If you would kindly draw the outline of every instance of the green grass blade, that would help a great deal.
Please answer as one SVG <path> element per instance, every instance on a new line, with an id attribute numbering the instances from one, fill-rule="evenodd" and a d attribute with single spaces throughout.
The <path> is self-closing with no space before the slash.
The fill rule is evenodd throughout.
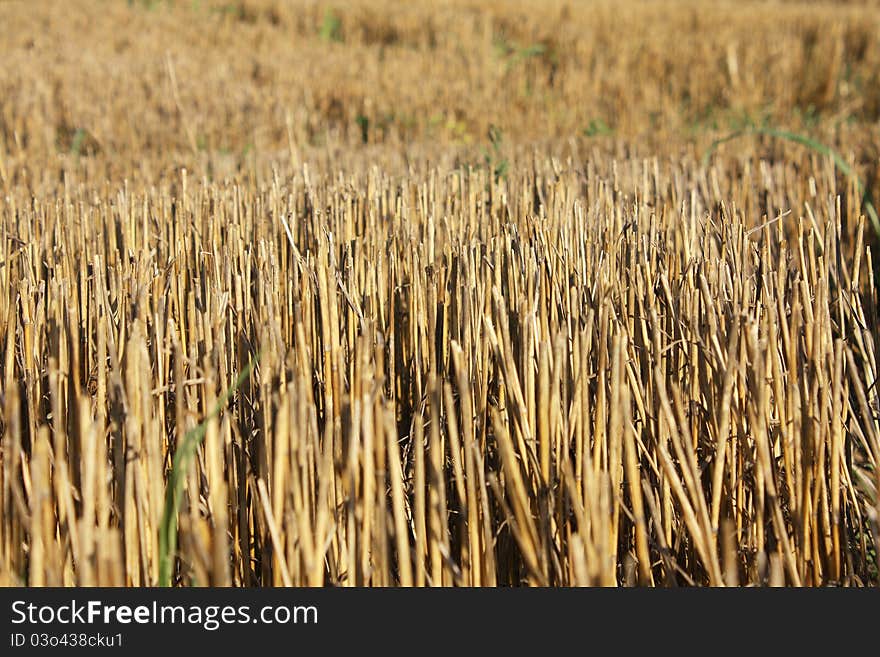
<path id="1" fill-rule="evenodd" d="M 177 544 L 178 514 L 186 473 L 198 447 L 204 438 L 208 422 L 219 415 L 231 397 L 247 378 L 259 359 L 258 353 L 239 374 L 236 380 L 217 402 L 209 415 L 197 426 L 186 433 L 174 454 L 172 468 L 166 488 L 164 508 L 159 530 L 159 554 L 160 558 L 159 577 L 159 585 L 166 587 L 171 586 L 172 570 Z"/>
<path id="2" fill-rule="evenodd" d="M 704 155 L 702 162 L 703 166 L 707 166 L 712 155 L 718 146 L 726 142 L 748 135 L 759 135 L 782 139 L 805 146 L 820 154 L 831 157 L 838 169 L 846 176 L 854 179 L 864 207 L 876 235 L 880 239 L 880 218 L 874 205 L 869 191 L 863 182 L 855 173 L 839 153 L 830 147 L 804 135 L 774 128 L 756 126 L 733 132 L 712 142 Z"/>

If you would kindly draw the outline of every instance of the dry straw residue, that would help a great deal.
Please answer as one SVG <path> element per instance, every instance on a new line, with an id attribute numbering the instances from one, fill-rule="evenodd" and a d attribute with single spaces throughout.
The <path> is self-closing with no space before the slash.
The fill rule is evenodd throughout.
<path id="1" fill-rule="evenodd" d="M 0 75 L 0 584 L 42 585 L 736 585 L 877 585 L 880 434 L 877 376 L 876 242 L 853 178 L 839 175 L 831 158 L 780 142 L 728 143 L 704 167 L 682 125 L 651 130 L 649 123 L 680 112 L 683 90 L 702 103 L 714 83 L 697 68 L 671 86 L 637 86 L 622 73 L 663 63 L 650 41 L 595 51 L 564 30 L 540 49 L 522 50 L 548 36 L 521 6 L 456 2 L 466 21 L 419 2 L 381 21 L 359 2 L 341 9 L 332 39 L 320 36 L 326 7 L 304 3 L 303 18 L 279 2 L 203 4 L 215 41 L 238 35 L 255 49 L 227 66 L 255 65 L 244 80 L 215 95 L 208 91 L 228 74 L 198 43 L 161 49 L 149 39 L 197 10 L 188 3 L 115 4 L 108 15 L 146 29 L 121 35 L 119 69 L 96 62 L 90 85 L 132 89 L 105 116 L 44 68 L 48 43 L 29 72 Z M 819 130 L 870 186 L 870 97 L 853 106 L 840 84 L 848 60 L 857 68 L 877 55 L 868 42 L 857 60 L 858 14 L 841 11 L 837 30 L 807 37 L 824 10 L 785 5 L 782 39 L 844 44 L 839 65 L 811 59 L 817 82 L 779 95 L 782 115 L 808 96 L 827 105 Z M 348 77 L 297 77 L 296 99 L 272 92 L 286 72 L 265 63 L 317 49 L 327 58 L 359 56 L 364 75 L 400 81 L 377 90 Z M 769 56 L 778 40 L 746 40 L 745 24 L 733 21 L 723 35 L 743 39 L 715 54 L 748 105 L 747 90 L 775 84 L 757 69 L 758 47 Z M 699 34 L 692 21 L 729 21 L 730 7 L 698 16 L 688 2 L 676 6 L 657 34 Z M 609 31 L 646 29 L 656 10 L 640 5 L 627 20 L 603 7 L 594 21 Z M 590 25 L 580 9 L 547 3 L 548 20 Z M 512 105 L 460 94 L 502 82 Z M 107 30 L 111 20 L 82 2 L 84 30 Z M 412 110 L 415 121 L 381 119 L 385 102 Z M 3 5 L 0 15 L 27 25 L 37 17 Z M 628 102 L 659 108 L 660 118 L 638 113 Z M 416 72 L 433 57 L 439 63 L 434 78 Z M 695 140 L 708 146 L 721 128 L 706 128 Z M 16 74 L 35 82 L 10 97 Z M 440 65 L 457 57 L 466 63 L 456 74 Z M 590 61 L 596 90 L 580 86 Z M 291 37 L 275 51 L 265 34 Z M 381 69 L 383 57 L 412 67 Z M 842 106 L 856 118 L 834 124 Z M 474 50 L 455 54 L 457 39 Z"/>

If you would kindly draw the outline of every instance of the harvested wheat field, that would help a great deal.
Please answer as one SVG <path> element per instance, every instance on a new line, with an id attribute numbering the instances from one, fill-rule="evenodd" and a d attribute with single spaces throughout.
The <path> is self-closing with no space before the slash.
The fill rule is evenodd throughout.
<path id="1" fill-rule="evenodd" d="M 0 446 L 0 586 L 573 586 L 878 586 L 880 418 L 877 351 L 880 224 L 871 199 L 880 182 L 880 6 L 870 2 L 614 2 L 163 0 L 0 1 Z"/>

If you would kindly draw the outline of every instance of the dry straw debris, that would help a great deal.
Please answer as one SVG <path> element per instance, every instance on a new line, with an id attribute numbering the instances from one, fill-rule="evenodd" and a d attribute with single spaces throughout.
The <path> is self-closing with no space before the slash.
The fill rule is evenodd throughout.
<path id="1" fill-rule="evenodd" d="M 600 3 L 387 2 L 387 12 L 365 2 L 119 2 L 0 6 L 0 42 L 10 64 L 0 75 L 0 585 L 468 585 L 877 585 L 880 532 L 877 244 L 859 189 L 875 185 L 878 51 L 874 5 L 756 4 L 745 18 L 740 4 L 633 3 L 628 13 Z M 828 155 L 764 138 L 725 143 L 704 166 L 699 156 L 737 116 L 758 116 L 792 129 L 816 131 L 863 181 L 842 175 Z"/>

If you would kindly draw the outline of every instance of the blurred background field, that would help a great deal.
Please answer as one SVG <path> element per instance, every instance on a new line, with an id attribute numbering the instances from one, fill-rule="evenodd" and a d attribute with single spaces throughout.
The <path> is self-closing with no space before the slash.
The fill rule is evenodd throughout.
<path id="1" fill-rule="evenodd" d="M 68 2 L 3 2 L 3 69 L 0 73 L 0 139 L 4 160 L 3 185 L 52 183 L 74 153 L 86 159 L 76 181 L 124 175 L 151 181 L 179 166 L 220 179 L 290 155 L 344 159 L 365 146 L 436 154 L 485 143 L 490 125 L 513 143 L 568 141 L 641 155 L 681 155 L 706 146 L 718 134 L 752 123 L 810 131 L 867 164 L 876 162 L 876 124 L 880 110 L 880 47 L 877 42 L 878 14 L 875 3 L 731 2 L 466 2 L 282 2 L 271 0 L 72 1 Z"/>

